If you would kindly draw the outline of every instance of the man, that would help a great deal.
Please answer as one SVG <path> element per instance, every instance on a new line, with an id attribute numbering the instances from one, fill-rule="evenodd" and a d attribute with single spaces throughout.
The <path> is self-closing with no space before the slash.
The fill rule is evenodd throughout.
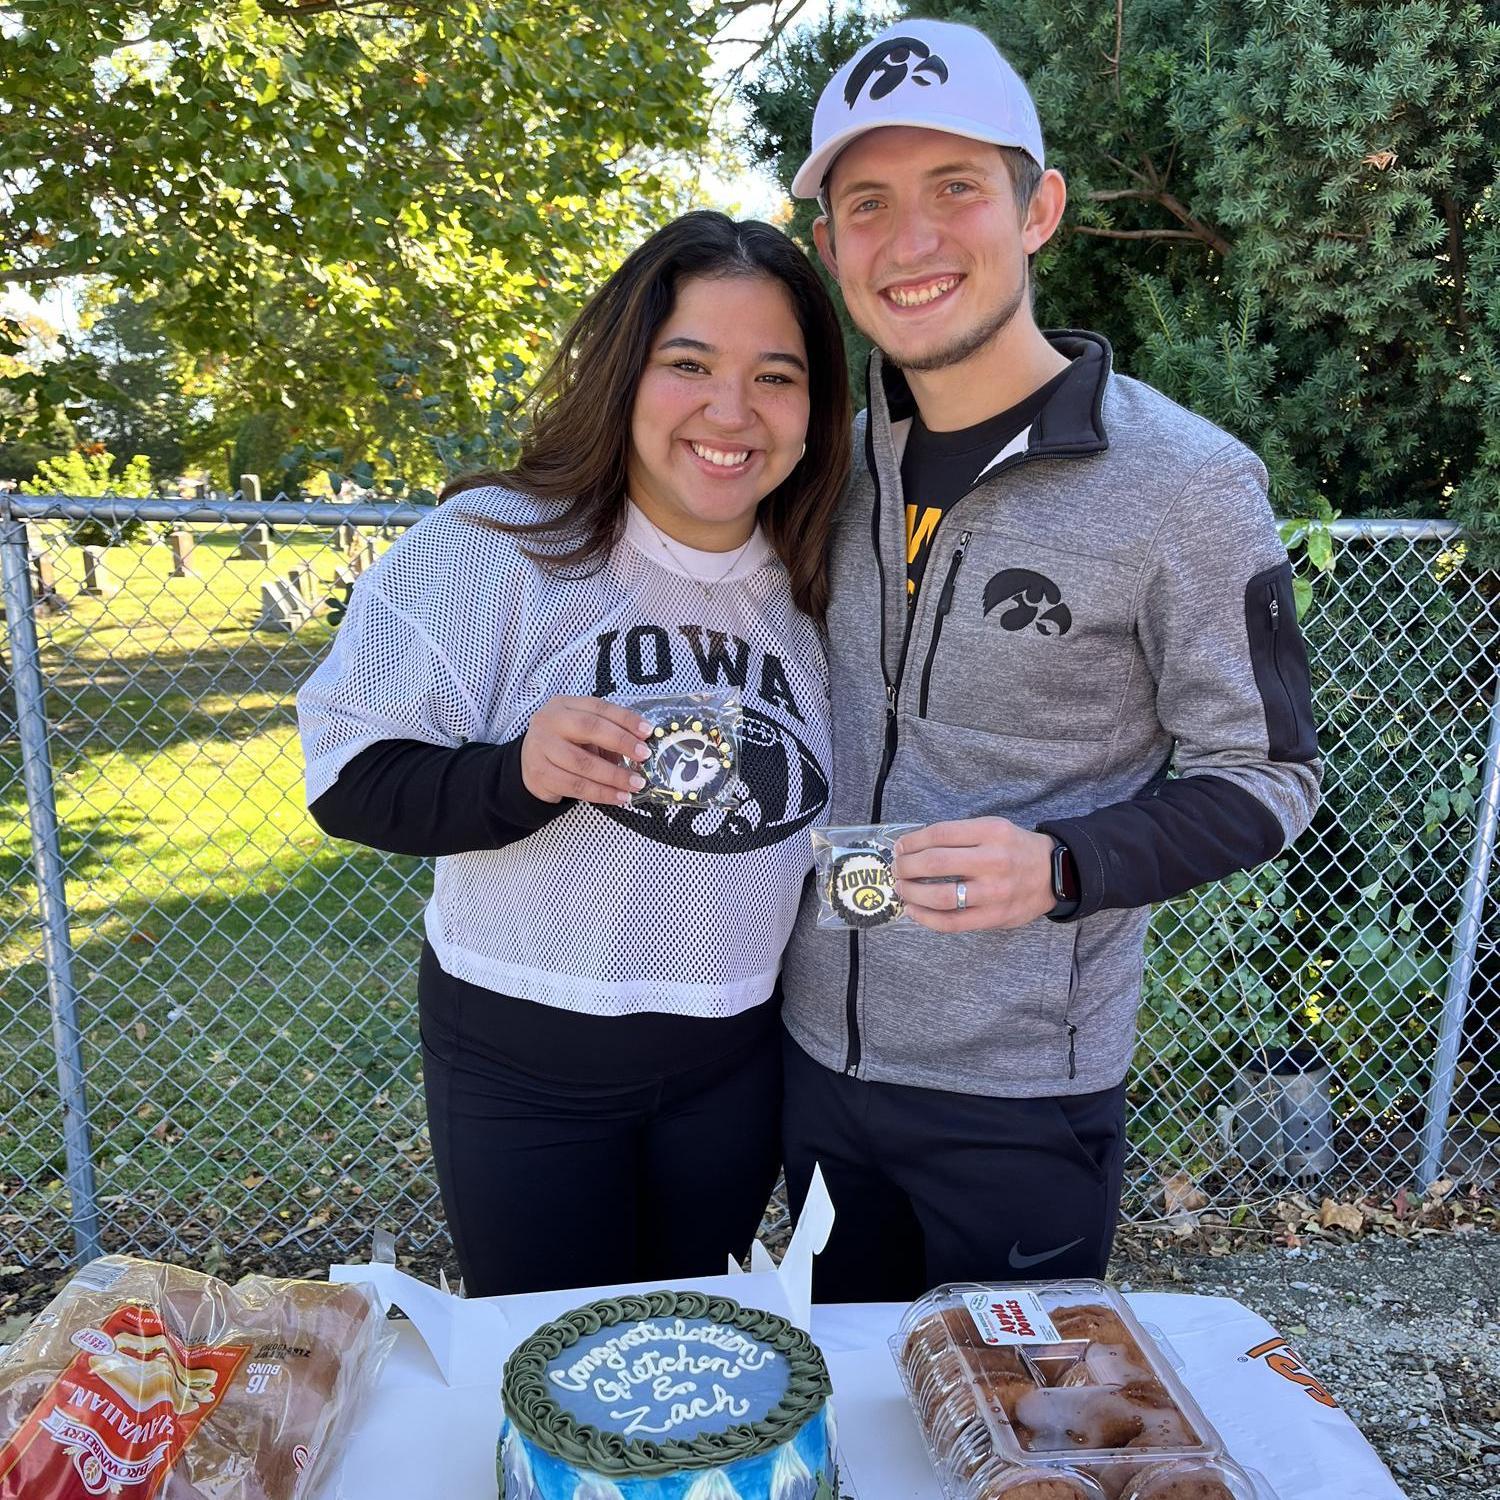
<path id="1" fill-rule="evenodd" d="M 785 1161 L 794 1207 L 820 1162 L 839 1217 L 817 1271 L 819 1300 L 902 1300 L 942 1280 L 1103 1275 L 1117 1218 L 1124 1162 L 1124 1079 L 1133 1046 L 1149 905 L 1279 854 L 1315 809 L 1320 771 L 1289 565 L 1267 503 L 1265 469 L 1241 443 L 1147 387 L 1112 372 L 1110 345 L 1096 333 L 1041 333 L 1033 321 L 1029 261 L 1057 229 L 1067 198 L 1062 176 L 1046 167 L 1038 116 L 1023 82 L 984 36 L 966 27 L 915 19 L 882 32 L 836 75 L 817 104 L 811 153 L 792 190 L 821 202 L 814 238 L 855 322 L 874 341 L 868 411 L 855 423 L 859 462 L 833 541 L 829 663 L 835 688 L 833 824 L 914 823 L 895 849 L 897 891 L 917 925 L 839 935 L 816 929 L 817 893 L 808 891 L 784 966 L 787 1088 Z"/>

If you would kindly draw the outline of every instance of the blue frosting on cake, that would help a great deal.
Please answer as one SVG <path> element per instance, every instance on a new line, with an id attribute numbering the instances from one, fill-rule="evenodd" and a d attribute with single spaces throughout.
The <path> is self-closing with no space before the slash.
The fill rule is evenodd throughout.
<path id="1" fill-rule="evenodd" d="M 830 1406 L 825 1406 L 793 1438 L 768 1452 L 735 1460 L 717 1467 L 635 1477 L 602 1475 L 556 1457 L 523 1436 L 509 1420 L 503 1422 L 499 1450 L 502 1500 L 837 1500 L 837 1487 Z"/>
<path id="2" fill-rule="evenodd" d="M 601 1329 L 561 1352 L 546 1368 L 546 1388 L 559 1407 L 580 1422 L 633 1439 L 693 1438 L 766 1419 L 787 1391 L 789 1372 L 786 1358 L 743 1331 L 705 1318 L 667 1318 Z"/>

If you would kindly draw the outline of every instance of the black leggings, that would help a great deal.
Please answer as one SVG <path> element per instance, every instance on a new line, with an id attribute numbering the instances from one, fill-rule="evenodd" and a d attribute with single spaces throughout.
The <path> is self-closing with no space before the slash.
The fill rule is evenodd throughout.
<path id="1" fill-rule="evenodd" d="M 424 944 L 419 981 L 423 1063 L 431 1143 L 446 1216 L 468 1294 L 489 1295 L 723 1274 L 728 1256 L 743 1257 L 761 1220 L 780 1161 L 781 1057 L 774 1003 L 727 1022 L 663 1016 L 594 1017 L 541 1006 L 452 978 Z"/>

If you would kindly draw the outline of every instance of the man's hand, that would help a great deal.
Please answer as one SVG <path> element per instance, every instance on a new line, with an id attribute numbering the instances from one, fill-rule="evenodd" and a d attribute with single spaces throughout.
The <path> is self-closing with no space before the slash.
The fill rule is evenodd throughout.
<path id="1" fill-rule="evenodd" d="M 636 712 L 599 698 L 558 696 L 545 701 L 531 716 L 521 748 L 522 779 L 528 791 L 539 800 L 555 803 L 567 798 L 609 805 L 626 805 L 646 781 L 636 769 L 619 764 L 620 756 L 638 764 L 650 755 L 645 739 L 653 727 Z"/>
<path id="2" fill-rule="evenodd" d="M 1052 837 L 1023 829 L 1000 817 L 987 817 L 938 823 L 903 835 L 895 845 L 894 873 L 897 892 L 913 920 L 937 932 L 964 932 L 1021 927 L 1044 915 L 1056 904 L 1051 885 Z M 964 882 L 965 908 L 958 911 L 958 884 Z"/>

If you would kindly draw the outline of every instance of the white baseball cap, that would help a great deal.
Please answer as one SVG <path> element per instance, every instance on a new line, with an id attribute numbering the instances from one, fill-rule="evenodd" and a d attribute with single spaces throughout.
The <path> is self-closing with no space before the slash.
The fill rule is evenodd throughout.
<path id="1" fill-rule="evenodd" d="M 1024 82 L 986 35 L 970 26 L 924 19 L 897 22 L 867 43 L 829 82 L 819 99 L 813 120 L 812 152 L 793 178 L 792 193 L 799 198 L 816 198 L 837 156 L 859 135 L 882 126 L 915 126 L 1024 150 L 1043 168 L 1046 162 L 1038 114 Z"/>

